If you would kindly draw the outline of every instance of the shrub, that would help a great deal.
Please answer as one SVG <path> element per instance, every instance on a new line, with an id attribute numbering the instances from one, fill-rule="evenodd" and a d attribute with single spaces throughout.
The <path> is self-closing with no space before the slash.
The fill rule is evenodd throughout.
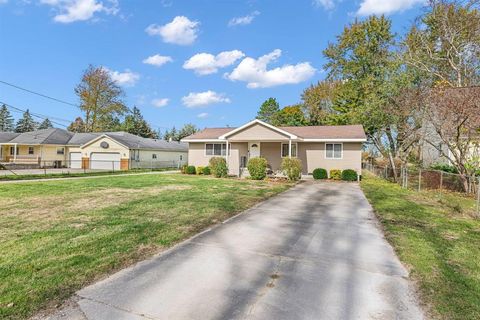
<path id="1" fill-rule="evenodd" d="M 199 175 L 203 174 L 204 167 L 202 166 L 197 166 L 196 169 L 196 174 Z"/>
<path id="2" fill-rule="evenodd" d="M 321 168 L 317 168 L 313 170 L 313 178 L 316 179 L 328 179 L 328 174 L 326 169 Z"/>
<path id="3" fill-rule="evenodd" d="M 266 176 L 267 165 L 267 161 L 265 158 L 259 157 L 254 157 L 256 158 L 251 158 L 248 162 L 247 166 L 251 179 L 256 180 L 263 180 Z"/>
<path id="4" fill-rule="evenodd" d="M 300 179 L 301 175 L 302 165 L 301 160 L 300 160 L 296 158 L 284 158 L 282 161 L 281 165 L 281 169 L 290 181 L 296 181 Z"/>
<path id="5" fill-rule="evenodd" d="M 431 169 L 443 171 L 445 172 L 458 174 L 458 170 L 453 166 L 446 164 L 434 164 L 430 166 Z"/>
<path id="6" fill-rule="evenodd" d="M 182 174 L 186 174 L 188 165 L 186 164 L 185 164 L 181 166 L 180 170 Z"/>
<path id="7" fill-rule="evenodd" d="M 195 166 L 188 166 L 186 169 L 186 173 L 189 174 L 196 174 L 196 170 Z"/>
<path id="8" fill-rule="evenodd" d="M 225 177 L 227 177 L 228 173 L 228 169 L 227 164 L 225 158 L 221 157 L 212 157 L 209 162 L 209 166 L 213 175 L 218 178 Z"/>
<path id="9" fill-rule="evenodd" d="M 203 168 L 203 175 L 210 175 L 211 173 L 210 167 L 208 166 L 207 166 Z"/>
<path id="10" fill-rule="evenodd" d="M 347 169 L 342 171 L 342 177 L 341 175 L 342 180 L 347 181 L 357 181 L 358 177 L 357 173 L 355 170 L 349 169 Z"/>
<path id="11" fill-rule="evenodd" d="M 341 180 L 342 178 L 342 171 L 337 169 L 334 169 L 330 170 L 330 179 L 335 180 Z"/>

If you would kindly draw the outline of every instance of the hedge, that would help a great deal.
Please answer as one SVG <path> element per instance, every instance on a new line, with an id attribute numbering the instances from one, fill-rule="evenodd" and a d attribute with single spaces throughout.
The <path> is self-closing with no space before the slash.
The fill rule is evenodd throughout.
<path id="1" fill-rule="evenodd" d="M 219 178 L 228 176 L 228 169 L 227 164 L 225 158 L 221 157 L 212 157 L 209 161 L 209 166 L 212 173 L 215 177 Z"/>
<path id="2" fill-rule="evenodd" d="M 330 170 L 330 179 L 335 180 L 341 180 L 342 178 L 342 171 L 337 169 L 334 169 Z"/>
<path id="3" fill-rule="evenodd" d="M 248 162 L 247 166 L 251 179 L 256 180 L 261 180 L 265 179 L 266 175 L 267 165 L 267 161 L 265 158 L 259 157 L 254 157 L 256 158 L 251 158 Z"/>
<path id="4" fill-rule="evenodd" d="M 326 169 L 321 168 L 317 168 L 313 170 L 313 178 L 316 179 L 328 179 L 328 174 Z"/>
<path id="5" fill-rule="evenodd" d="M 188 166 L 186 169 L 186 173 L 189 174 L 196 174 L 196 170 L 195 166 Z"/>
<path id="6" fill-rule="evenodd" d="M 300 179 L 301 177 L 302 164 L 300 159 L 295 158 L 284 158 L 282 161 L 281 165 L 281 169 L 290 181 L 296 181 Z"/>
<path id="7" fill-rule="evenodd" d="M 347 181 L 356 181 L 358 180 L 358 176 L 356 171 L 351 169 L 347 169 L 342 171 L 342 180 Z"/>

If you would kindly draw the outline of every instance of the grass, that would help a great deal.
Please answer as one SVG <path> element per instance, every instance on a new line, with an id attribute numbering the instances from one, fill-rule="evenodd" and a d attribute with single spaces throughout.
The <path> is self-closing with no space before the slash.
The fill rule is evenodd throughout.
<path id="1" fill-rule="evenodd" d="M 66 168 L 67 172 L 61 173 L 32 174 L 16 174 L 0 175 L 0 181 L 23 180 L 35 180 L 57 178 L 70 178 L 75 177 L 98 176 L 114 175 L 131 174 L 155 171 L 160 171 L 179 170 L 176 168 L 162 168 L 158 169 L 133 169 L 126 171 L 108 171 L 86 172 L 78 172 L 70 173 Z M 16 172 L 19 173 L 18 169 Z"/>
<path id="2" fill-rule="evenodd" d="M 416 281 L 422 301 L 428 306 L 432 318 L 441 319 L 480 319 L 480 219 L 475 218 L 475 200 L 452 193 L 442 193 L 431 191 L 416 192 L 402 189 L 397 185 L 366 174 L 360 184 L 385 229 L 387 237 L 395 248 L 400 258 L 410 269 L 412 278 Z"/>
<path id="3" fill-rule="evenodd" d="M 83 179 L 0 185 L 0 205 L 2 213 L 0 217 L 0 319 L 18 319 L 27 318 L 41 310 L 47 310 L 61 303 L 80 288 L 115 271 L 160 251 L 267 198 L 285 190 L 290 187 L 290 183 L 226 179 L 173 174 L 106 177 L 101 179 Z"/>

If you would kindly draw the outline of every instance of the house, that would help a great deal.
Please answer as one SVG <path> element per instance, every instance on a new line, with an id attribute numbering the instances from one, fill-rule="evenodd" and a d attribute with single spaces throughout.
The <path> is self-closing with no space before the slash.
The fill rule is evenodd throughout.
<path id="1" fill-rule="evenodd" d="M 182 139 L 183 142 L 188 142 L 188 161 L 190 165 L 199 166 L 207 166 L 211 157 L 220 156 L 226 157 L 230 175 L 242 176 L 245 172 L 248 160 L 255 157 L 266 157 L 270 169 L 274 172 L 279 172 L 282 158 L 289 157 L 298 157 L 302 162 L 302 175 L 311 174 L 315 168 L 323 168 L 329 171 L 333 169 L 355 169 L 360 175 L 361 169 L 361 155 L 363 144 L 367 139 L 362 125 L 286 127 L 276 127 L 257 119 L 237 128 L 208 128 Z"/>
<path id="2" fill-rule="evenodd" d="M 146 167 L 159 166 L 168 162 L 176 166 L 186 163 L 188 158 L 188 148 L 186 143 L 176 142 L 169 142 L 162 140 L 150 139 L 123 132 L 83 133 L 73 133 L 59 128 L 53 128 L 23 133 L 0 133 L 0 163 L 12 165 L 27 165 L 31 167 L 65 167 L 83 169 L 108 169 L 123 170 Z"/>

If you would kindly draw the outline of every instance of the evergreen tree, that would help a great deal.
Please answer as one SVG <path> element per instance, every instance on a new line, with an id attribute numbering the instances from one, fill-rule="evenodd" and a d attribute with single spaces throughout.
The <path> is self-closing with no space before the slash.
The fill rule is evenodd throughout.
<path id="1" fill-rule="evenodd" d="M 10 132 L 14 130 L 14 120 L 5 104 L 0 109 L 0 132 Z"/>
<path id="2" fill-rule="evenodd" d="M 199 131 L 197 127 L 193 124 L 188 123 L 190 124 L 185 124 L 180 130 L 175 140 L 178 141 Z"/>
<path id="3" fill-rule="evenodd" d="M 265 101 L 262 104 L 257 114 L 256 118 L 267 123 L 273 123 L 274 121 L 275 116 L 280 109 L 280 108 L 279 104 L 275 98 L 270 98 Z"/>
<path id="4" fill-rule="evenodd" d="M 46 129 L 53 128 L 53 124 L 51 122 L 47 117 L 38 127 L 38 129 Z"/>
<path id="5" fill-rule="evenodd" d="M 143 117 L 140 111 L 137 107 L 134 107 L 131 114 L 126 116 L 123 125 L 123 130 L 132 134 L 147 138 L 158 138 L 158 134 L 154 131 Z"/>
<path id="6" fill-rule="evenodd" d="M 17 124 L 16 125 L 15 132 L 20 133 L 35 131 L 37 127 L 37 124 L 33 119 L 28 109 L 27 109 L 22 118 L 18 120 Z"/>

